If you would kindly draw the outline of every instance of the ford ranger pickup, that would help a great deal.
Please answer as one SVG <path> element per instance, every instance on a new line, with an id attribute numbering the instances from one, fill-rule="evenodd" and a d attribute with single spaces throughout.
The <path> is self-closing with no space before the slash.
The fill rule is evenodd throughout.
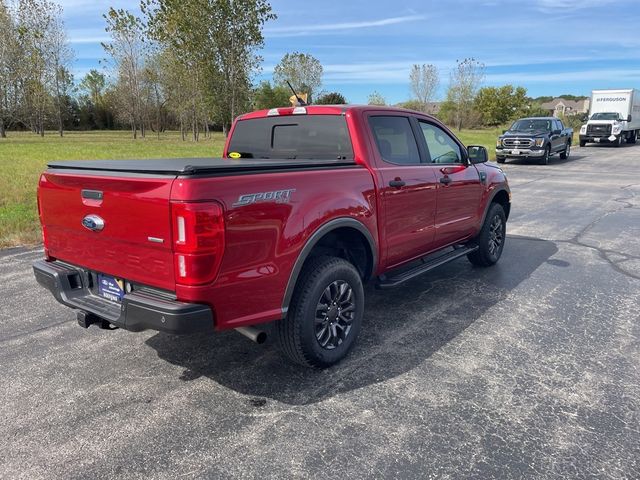
<path id="1" fill-rule="evenodd" d="M 533 159 L 544 165 L 548 164 L 551 156 L 557 154 L 563 159 L 567 159 L 570 154 L 573 135 L 573 130 L 564 126 L 561 120 L 554 117 L 536 117 L 534 118 L 526 118 L 517 120 L 503 135 L 498 138 L 496 146 L 496 158 L 498 163 L 505 163 L 507 159 Z"/>
<path id="2" fill-rule="evenodd" d="M 253 112 L 239 117 L 232 127 L 221 158 L 52 162 L 39 180 L 38 204 L 46 258 L 33 264 L 36 279 L 61 303 L 76 310 L 79 325 L 140 331 L 148 329 L 176 334 L 236 329 L 260 344 L 270 330 L 284 353 L 294 362 L 313 367 L 327 367 L 341 360 L 352 347 L 362 325 L 365 302 L 363 284 L 371 280 L 381 289 L 394 287 L 436 267 L 465 255 L 476 266 L 490 266 L 499 260 L 506 240 L 506 224 L 510 211 L 510 191 L 503 170 L 488 163 L 485 147 L 465 146 L 437 119 L 420 113 L 387 107 L 359 106 L 309 106 Z"/>

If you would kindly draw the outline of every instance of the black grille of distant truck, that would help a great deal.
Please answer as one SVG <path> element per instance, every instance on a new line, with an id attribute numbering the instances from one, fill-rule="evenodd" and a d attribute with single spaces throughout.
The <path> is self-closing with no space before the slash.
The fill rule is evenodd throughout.
<path id="1" fill-rule="evenodd" d="M 587 134 L 590 135 L 610 135 L 611 133 L 611 128 L 612 128 L 611 124 L 604 124 L 600 125 L 596 124 L 591 124 L 587 126 Z"/>
<path id="2" fill-rule="evenodd" d="M 532 139 L 524 138 L 505 138 L 502 143 L 504 147 L 515 148 L 528 148 L 532 146 L 534 141 Z"/>

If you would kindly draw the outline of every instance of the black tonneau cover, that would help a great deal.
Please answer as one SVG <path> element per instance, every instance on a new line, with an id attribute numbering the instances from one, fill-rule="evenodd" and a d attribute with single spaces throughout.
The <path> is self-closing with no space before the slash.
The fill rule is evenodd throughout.
<path id="1" fill-rule="evenodd" d="M 237 173 L 320 168 L 333 168 L 355 166 L 355 162 L 351 160 L 316 160 L 254 159 L 199 158 L 179 158 L 174 159 L 116 160 L 75 161 L 55 162 L 47 164 L 50 169 L 84 170 L 91 171 L 118 172 L 184 176 L 191 175 Z"/>

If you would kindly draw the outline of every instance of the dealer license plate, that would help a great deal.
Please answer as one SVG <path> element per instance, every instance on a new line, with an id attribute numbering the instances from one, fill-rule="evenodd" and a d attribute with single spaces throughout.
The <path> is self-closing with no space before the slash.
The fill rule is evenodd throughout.
<path id="1" fill-rule="evenodd" d="M 123 281 L 107 275 L 99 274 L 98 277 L 98 289 L 100 296 L 112 301 L 117 302 L 121 302 L 124 295 L 123 285 Z"/>

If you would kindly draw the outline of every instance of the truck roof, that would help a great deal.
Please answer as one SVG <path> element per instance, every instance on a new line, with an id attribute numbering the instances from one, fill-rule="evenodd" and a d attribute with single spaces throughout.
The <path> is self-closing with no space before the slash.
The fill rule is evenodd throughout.
<path id="1" fill-rule="evenodd" d="M 342 115 L 348 112 L 360 111 L 379 110 L 393 112 L 400 112 L 424 115 L 428 117 L 432 116 L 421 112 L 390 106 L 362 105 L 347 104 L 342 105 L 309 105 L 302 107 L 282 107 L 260 110 L 244 114 L 239 116 L 237 120 L 245 120 L 259 118 L 264 118 L 270 116 L 298 114 L 321 115 Z"/>
<path id="2" fill-rule="evenodd" d="M 549 116 L 546 117 L 524 117 L 517 120 L 515 121 L 524 120 L 557 120 L 559 119 L 557 117 Z"/>

